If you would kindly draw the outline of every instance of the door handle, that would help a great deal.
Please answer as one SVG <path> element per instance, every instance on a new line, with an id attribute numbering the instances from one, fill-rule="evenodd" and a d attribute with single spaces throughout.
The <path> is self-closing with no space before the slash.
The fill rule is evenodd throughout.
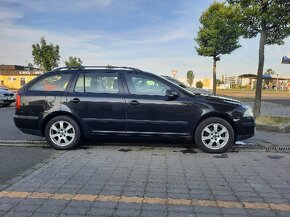
<path id="1" fill-rule="evenodd" d="M 129 104 L 134 105 L 139 105 L 140 104 L 137 100 L 133 100 L 129 102 L 131 103 Z"/>
<path id="2" fill-rule="evenodd" d="M 70 102 L 74 103 L 78 103 L 81 102 L 79 98 L 75 98 L 70 101 Z"/>

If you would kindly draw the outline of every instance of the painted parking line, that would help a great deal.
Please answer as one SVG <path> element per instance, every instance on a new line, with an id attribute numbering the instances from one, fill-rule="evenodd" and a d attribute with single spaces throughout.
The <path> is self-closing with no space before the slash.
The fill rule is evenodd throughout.
<path id="1" fill-rule="evenodd" d="M 77 201 L 88 201 L 95 202 L 93 201 L 112 202 L 134 203 L 147 204 L 160 204 L 165 205 L 188 206 L 216 207 L 224 208 L 259 209 L 267 210 L 290 211 L 290 204 L 263 203 L 247 202 L 240 202 L 215 200 L 183 199 L 166 198 L 140 197 L 125 196 L 107 195 L 100 195 L 78 194 L 64 194 L 44 192 L 29 192 L 7 191 L 0 191 L 0 198 L 19 198 L 42 199 L 67 200 L 70 201 L 72 200 Z"/>

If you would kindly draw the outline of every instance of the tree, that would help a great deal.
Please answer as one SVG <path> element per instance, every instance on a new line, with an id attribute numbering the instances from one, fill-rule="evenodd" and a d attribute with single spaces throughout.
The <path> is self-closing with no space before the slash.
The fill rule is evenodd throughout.
<path id="1" fill-rule="evenodd" d="M 47 45 L 46 41 L 44 37 L 41 37 L 40 42 L 32 45 L 32 53 L 35 65 L 36 64 L 41 69 L 46 71 L 50 71 L 54 68 L 58 66 L 58 63 L 60 59 L 59 48 L 59 46 L 58 45 L 54 46 L 52 43 L 48 44 Z"/>
<path id="2" fill-rule="evenodd" d="M 267 69 L 264 73 L 264 75 L 274 75 L 275 73 L 275 71 L 271 69 Z M 264 81 L 265 85 L 262 86 L 268 85 L 267 86 L 268 89 L 270 84 L 270 79 L 264 79 Z"/>
<path id="3" fill-rule="evenodd" d="M 216 79 L 216 83 L 218 87 L 220 85 L 223 84 L 223 81 L 219 80 L 221 79 Z"/>
<path id="4" fill-rule="evenodd" d="M 203 86 L 203 82 L 201 81 L 197 81 L 196 84 L 197 89 L 198 88 L 202 88 Z"/>
<path id="5" fill-rule="evenodd" d="M 68 60 L 66 61 L 65 62 L 66 67 L 71 68 L 77 67 L 81 67 L 83 62 L 82 61 L 81 59 L 76 57 L 70 56 Z"/>
<path id="6" fill-rule="evenodd" d="M 187 81 L 190 87 L 192 86 L 193 82 L 195 76 L 192 70 L 191 70 L 187 72 Z"/>
<path id="7" fill-rule="evenodd" d="M 239 38 L 242 34 L 242 30 L 239 25 L 240 17 L 233 6 L 226 5 L 225 3 L 214 2 L 207 10 L 203 12 L 200 18 L 200 22 L 202 26 L 200 27 L 196 40 L 198 46 L 195 47 L 199 55 L 204 56 L 213 57 L 213 94 L 216 94 L 216 64 L 220 59 L 220 55 L 229 54 L 236 49 L 240 47 L 238 43 Z"/>
<path id="8" fill-rule="evenodd" d="M 28 63 L 27 67 L 28 65 L 28 68 L 33 69 L 34 67 L 32 63 Z"/>
<path id="9" fill-rule="evenodd" d="M 275 73 L 275 71 L 271 69 L 267 69 L 264 73 L 266 75 L 274 75 Z"/>
<path id="10" fill-rule="evenodd" d="M 255 117 L 260 115 L 261 102 L 262 84 L 262 77 L 264 66 L 264 51 L 265 45 L 270 45 L 275 44 L 280 45 L 284 44 L 284 39 L 290 35 L 290 14 L 289 16 L 290 1 L 288 0 L 227 0 L 230 4 L 237 7 L 242 17 L 241 23 L 244 29 L 244 38 L 251 38 L 255 37 L 259 34 L 260 38 L 259 47 L 259 58 L 257 74 L 257 82 L 255 95 L 254 108 L 254 113 Z"/>

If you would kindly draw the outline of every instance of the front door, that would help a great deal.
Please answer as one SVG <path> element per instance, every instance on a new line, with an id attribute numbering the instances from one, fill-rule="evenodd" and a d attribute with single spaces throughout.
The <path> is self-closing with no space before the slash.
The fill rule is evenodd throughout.
<path id="1" fill-rule="evenodd" d="M 110 72 L 110 71 L 97 72 L 91 71 L 93 72 L 83 72 L 79 73 L 77 80 L 73 89 L 67 96 L 67 101 L 69 106 L 78 116 L 87 131 L 88 130 L 94 134 L 100 135 L 115 134 L 125 134 L 126 123 L 125 100 L 121 92 L 123 92 L 119 73 L 115 71 Z"/>
<path id="2" fill-rule="evenodd" d="M 166 95 L 166 90 L 172 90 L 172 88 L 166 84 L 161 79 L 156 76 L 150 75 L 146 75 L 136 72 L 129 72 L 125 74 L 128 94 L 126 95 L 127 117 L 127 134 L 156 135 L 166 135 L 187 136 L 188 134 L 190 107 L 187 100 L 187 97 L 181 94 L 175 99 L 169 99 Z"/>

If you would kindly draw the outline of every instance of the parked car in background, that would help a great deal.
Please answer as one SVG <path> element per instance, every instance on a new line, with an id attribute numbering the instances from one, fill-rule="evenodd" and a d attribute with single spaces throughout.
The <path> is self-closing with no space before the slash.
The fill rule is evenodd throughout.
<path id="1" fill-rule="evenodd" d="M 9 91 L 9 89 L 5 87 L 0 86 L 0 106 L 8 106 L 14 102 L 15 102 L 15 96 L 13 92 Z"/>
<path id="2" fill-rule="evenodd" d="M 7 86 L 1 85 L 0 84 L 0 89 L 3 89 L 8 91 L 10 89 L 6 87 Z"/>
<path id="3" fill-rule="evenodd" d="M 186 89 L 196 94 L 201 94 L 210 95 L 213 93 L 210 90 L 199 88 L 190 87 L 176 79 L 169 76 L 163 75 L 161 76 L 168 80 L 180 86 L 181 87 Z"/>
<path id="4" fill-rule="evenodd" d="M 102 67 L 82 67 L 71 69 L 64 67 L 41 75 L 20 89 L 16 97 L 14 121 L 17 127 L 24 132 L 45 137 L 49 144 L 56 149 L 73 149 L 80 143 L 81 138 L 93 138 L 97 141 L 107 140 L 122 141 L 147 141 L 177 140 L 195 143 L 206 152 L 217 153 L 225 152 L 233 145 L 235 141 L 250 138 L 255 134 L 255 123 L 251 108 L 241 102 L 227 98 L 222 98 L 215 96 L 194 94 L 186 89 L 160 76 L 133 68 L 123 67 Z"/>

